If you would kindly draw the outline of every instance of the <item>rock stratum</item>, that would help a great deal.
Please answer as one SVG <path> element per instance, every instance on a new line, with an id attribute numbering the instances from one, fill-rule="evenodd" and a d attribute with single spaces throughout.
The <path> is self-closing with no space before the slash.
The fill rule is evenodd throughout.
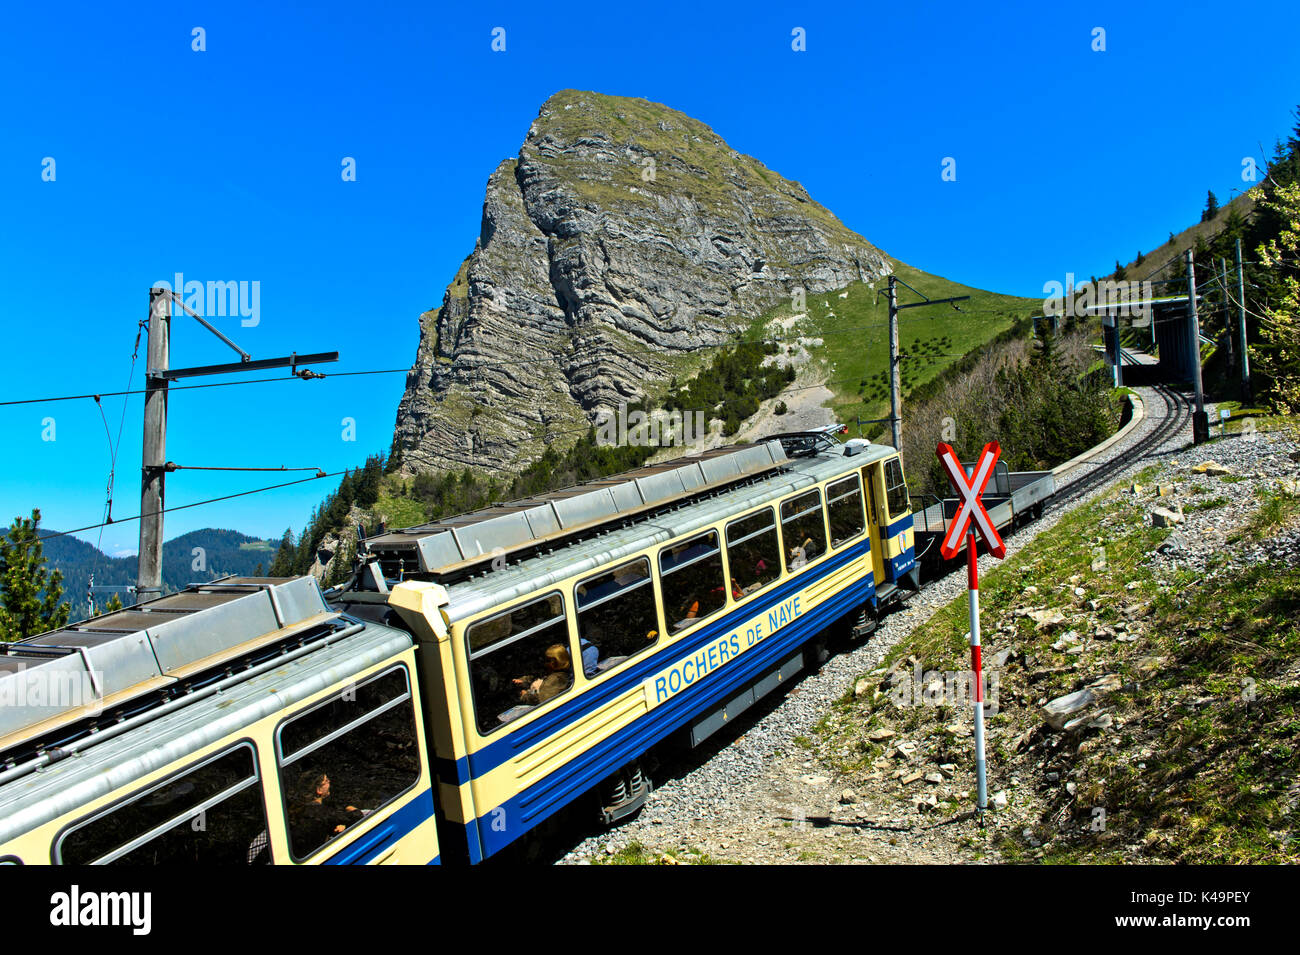
<path id="1" fill-rule="evenodd" d="M 441 307 L 421 314 L 419 347 L 397 415 L 393 447 L 405 471 L 458 469 L 468 466 L 518 471 L 540 456 L 549 442 L 567 446 L 603 412 L 667 387 L 674 376 L 693 372 L 706 357 L 800 287 L 810 294 L 875 280 L 890 271 L 887 256 L 811 199 L 803 187 L 774 173 L 755 158 L 734 151 L 707 126 L 671 108 L 643 100 L 564 90 L 545 102 L 516 157 L 501 162 L 488 181 L 479 237 L 443 296 Z"/>

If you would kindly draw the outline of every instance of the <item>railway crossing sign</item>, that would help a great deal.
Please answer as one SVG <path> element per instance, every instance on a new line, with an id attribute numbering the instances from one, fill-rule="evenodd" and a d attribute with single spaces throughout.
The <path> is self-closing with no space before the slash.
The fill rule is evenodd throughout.
<path id="1" fill-rule="evenodd" d="M 959 552 L 962 540 L 966 536 L 972 521 L 979 530 L 989 552 L 999 559 L 1005 558 L 1005 546 L 981 499 L 1000 454 L 1000 444 L 994 441 L 985 445 L 971 477 L 967 477 L 952 448 L 947 443 L 939 443 L 937 448 L 938 457 L 962 501 L 941 545 L 941 554 L 944 559 L 952 559 Z"/>
<path id="2" fill-rule="evenodd" d="M 983 814 L 987 808 L 986 768 L 984 734 L 984 701 L 981 650 L 978 579 L 978 556 L 976 552 L 976 535 L 972 523 L 978 528 L 989 552 L 999 559 L 1005 558 L 1006 548 L 981 499 L 1000 454 L 1000 445 L 995 441 L 986 443 L 969 479 L 950 445 L 938 443 L 937 454 L 951 482 L 961 499 L 961 503 L 941 546 L 941 554 L 944 559 L 951 559 L 957 555 L 963 536 L 966 542 L 968 566 L 969 640 L 974 690 L 974 734 L 977 786 L 977 813 L 983 826 Z"/>

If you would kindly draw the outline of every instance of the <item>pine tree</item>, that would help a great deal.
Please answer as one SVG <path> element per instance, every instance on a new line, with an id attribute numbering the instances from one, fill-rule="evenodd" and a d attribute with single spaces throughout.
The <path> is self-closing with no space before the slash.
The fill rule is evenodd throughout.
<path id="1" fill-rule="evenodd" d="M 40 511 L 33 509 L 31 519 L 16 518 L 6 534 L 0 538 L 0 641 L 10 642 L 64 626 L 68 622 L 70 607 L 62 602 L 62 574 L 59 570 L 47 571 L 39 534 Z"/>
<path id="2" fill-rule="evenodd" d="M 1202 222 L 1211 220 L 1216 216 L 1219 210 L 1219 206 L 1217 198 L 1212 190 L 1207 192 L 1207 202 L 1201 218 Z"/>
<path id="3" fill-rule="evenodd" d="M 102 607 L 95 612 L 94 617 L 98 617 L 107 614 L 119 611 L 123 608 L 122 600 L 118 594 L 114 594 Z"/>
<path id="4" fill-rule="evenodd" d="M 291 576 L 293 572 L 292 567 L 295 554 L 295 539 L 291 528 L 287 528 L 282 537 L 276 555 L 271 564 L 268 576 L 273 577 L 282 577 Z"/>

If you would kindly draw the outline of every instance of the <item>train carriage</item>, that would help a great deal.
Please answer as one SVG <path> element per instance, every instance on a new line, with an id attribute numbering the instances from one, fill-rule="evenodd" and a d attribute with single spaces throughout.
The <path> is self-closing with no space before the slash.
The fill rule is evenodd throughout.
<path id="1" fill-rule="evenodd" d="M 420 641 L 425 686 L 426 706 L 447 826 L 442 839 L 475 862 L 490 856 L 579 796 L 605 783 L 601 808 L 608 821 L 637 809 L 649 791 L 637 758 L 670 734 L 685 729 L 696 744 L 803 668 L 812 641 L 838 620 L 858 622 L 915 576 L 910 512 L 896 451 L 859 441 L 841 445 L 818 434 L 682 459 L 578 488 L 594 502 L 565 491 L 369 541 L 388 578 L 409 576 L 385 597 Z"/>
<path id="2" fill-rule="evenodd" d="M 439 861 L 433 795 L 418 699 L 415 644 L 408 632 L 349 618 L 327 605 L 313 577 L 284 579 L 239 578 L 203 585 L 17 644 L 0 646 L 0 861 L 13 864 L 271 864 L 431 863 Z"/>
<path id="3" fill-rule="evenodd" d="M 203 585 L 0 650 L 0 697 L 51 666 L 93 675 L 89 705 L 0 707 L 0 857 L 12 862 L 369 863 L 485 860 L 593 789 L 608 822 L 637 810 L 650 792 L 639 758 L 674 733 L 696 745 L 820 656 L 820 640 L 834 624 L 868 630 L 874 616 L 916 579 L 912 519 L 898 454 L 891 448 L 805 432 L 754 445 L 719 449 L 431 524 L 369 538 L 353 580 L 326 603 L 314 579 L 238 579 Z"/>

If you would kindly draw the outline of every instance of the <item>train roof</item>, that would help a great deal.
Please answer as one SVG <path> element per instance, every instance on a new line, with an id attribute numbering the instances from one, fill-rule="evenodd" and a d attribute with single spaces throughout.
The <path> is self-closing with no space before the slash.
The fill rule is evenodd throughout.
<path id="1" fill-rule="evenodd" d="M 722 447 L 598 479 L 369 538 L 365 542 L 367 551 L 397 570 L 399 578 L 411 573 L 459 575 L 513 553 L 556 545 L 600 526 L 640 519 L 669 505 L 782 468 L 788 460 L 781 442 L 770 442 Z"/>
<path id="2" fill-rule="evenodd" d="M 229 578 L 193 586 L 181 591 L 13 643 L 0 644 L 0 751 L 31 734 L 55 734 L 60 727 L 150 692 L 163 691 L 192 675 L 324 623 L 339 615 L 327 604 L 315 578 Z"/>
<path id="3" fill-rule="evenodd" d="M 341 639 L 284 662 L 212 694 L 162 714 L 116 736 L 80 750 L 74 757 L 61 759 L 0 785 L 0 844 L 111 792 L 240 730 L 255 721 L 274 714 L 412 646 L 411 634 L 378 624 L 353 622 L 354 630 Z"/>
<path id="4" fill-rule="evenodd" d="M 489 608 L 546 589 L 575 574 L 596 570 L 626 556 L 827 479 L 895 454 L 895 449 L 858 440 L 842 445 L 831 442 L 829 447 L 794 458 L 786 458 L 777 442 L 768 442 L 780 455 L 780 466 L 711 491 L 705 491 L 622 523 L 612 523 L 590 536 L 471 577 L 446 584 L 450 600 L 446 612 L 452 621 L 474 616 Z"/>

